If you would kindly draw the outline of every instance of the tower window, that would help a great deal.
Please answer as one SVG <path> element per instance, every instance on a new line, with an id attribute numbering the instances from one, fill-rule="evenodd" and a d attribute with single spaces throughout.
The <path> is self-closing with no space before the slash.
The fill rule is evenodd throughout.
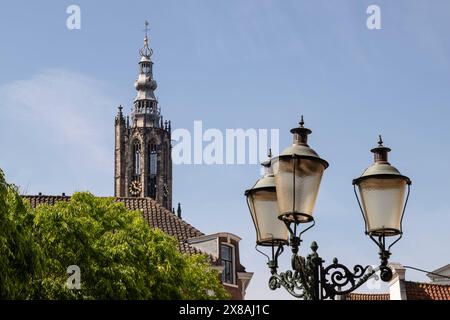
<path id="1" fill-rule="evenodd" d="M 150 174 L 152 175 L 156 175 L 157 173 L 157 156 L 156 152 L 151 152 L 150 155 Z"/>
<path id="2" fill-rule="evenodd" d="M 151 144 L 149 150 L 149 171 L 150 175 L 156 175 L 157 173 L 157 148 L 156 144 Z"/>
<path id="3" fill-rule="evenodd" d="M 136 180 L 140 175 L 141 170 L 140 163 L 140 144 L 137 142 L 136 142 L 133 149 L 134 159 L 133 163 L 134 165 L 134 174 Z"/>
<path id="4" fill-rule="evenodd" d="M 148 196 L 154 199 L 156 199 L 157 193 L 157 164 L 158 158 L 157 149 L 157 145 L 153 143 L 151 143 L 148 147 L 148 187 L 147 185 L 148 192 Z"/>
<path id="5" fill-rule="evenodd" d="M 142 73 L 146 74 L 150 74 L 151 72 L 151 67 L 149 63 L 145 62 L 143 62 L 141 67 Z"/>
<path id="6" fill-rule="evenodd" d="M 224 267 L 224 269 L 222 273 L 222 282 L 225 283 L 233 284 L 234 282 L 234 272 L 233 253 L 233 249 L 230 245 L 221 244 L 220 248 L 221 260 L 222 264 Z"/>

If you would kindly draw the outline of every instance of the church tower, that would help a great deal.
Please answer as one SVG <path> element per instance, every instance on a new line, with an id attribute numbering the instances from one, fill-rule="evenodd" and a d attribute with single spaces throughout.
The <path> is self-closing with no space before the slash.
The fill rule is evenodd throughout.
<path id="1" fill-rule="evenodd" d="M 135 85 L 137 92 L 130 116 L 124 116 L 121 105 L 115 119 L 115 197 L 151 197 L 170 211 L 172 207 L 172 170 L 171 147 L 171 126 L 170 121 L 164 121 L 154 92 L 158 86 L 153 77 L 153 64 L 151 57 L 153 52 L 149 45 L 147 33 L 148 27 L 148 22 L 146 22 L 146 31 L 143 48 L 140 49 L 139 73 Z"/>

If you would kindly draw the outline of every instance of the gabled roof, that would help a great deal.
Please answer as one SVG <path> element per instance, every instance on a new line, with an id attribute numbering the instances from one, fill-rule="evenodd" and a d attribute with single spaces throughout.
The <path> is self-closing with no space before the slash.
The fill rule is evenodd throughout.
<path id="1" fill-rule="evenodd" d="M 148 222 L 151 227 L 158 228 L 177 239 L 179 250 L 184 253 L 193 254 L 200 253 L 200 251 L 186 242 L 187 239 L 202 236 L 205 234 L 203 233 L 174 214 L 162 206 L 154 200 L 150 198 L 115 198 L 115 201 L 123 202 L 128 210 L 140 210 L 143 214 L 144 219 Z M 35 208 L 41 204 L 46 204 L 53 205 L 58 202 L 70 200 L 70 196 L 29 195 L 22 197 L 28 200 L 33 208 Z"/>
<path id="2" fill-rule="evenodd" d="M 433 273 L 437 273 L 438 274 L 442 272 L 450 269 L 450 264 L 448 264 L 446 265 L 441 267 L 435 270 L 431 271 L 431 273 L 426 274 L 429 276 L 434 276 Z"/>

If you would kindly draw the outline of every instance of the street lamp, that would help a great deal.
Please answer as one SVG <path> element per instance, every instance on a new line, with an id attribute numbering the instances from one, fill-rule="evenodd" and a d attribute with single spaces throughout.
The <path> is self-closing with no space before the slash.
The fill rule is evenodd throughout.
<path id="1" fill-rule="evenodd" d="M 361 198 L 360 202 L 357 192 L 356 195 L 362 211 L 366 226 L 366 233 L 370 235 L 379 236 L 394 236 L 402 233 L 401 226 L 401 222 L 406 205 L 405 196 L 407 188 L 408 190 L 406 198 L 409 196 L 409 192 L 411 181 L 408 177 L 401 175 L 399 171 L 388 162 L 388 153 L 391 149 L 383 146 L 383 142 L 380 135 L 379 139 L 378 146 L 370 151 L 374 154 L 374 163 L 368 168 L 363 173 L 360 177 L 353 180 L 353 185 L 358 188 Z"/>
<path id="2" fill-rule="evenodd" d="M 317 252 L 318 246 L 316 242 L 311 244 L 312 253 L 305 257 L 298 254 L 302 234 L 314 226 L 313 210 L 324 171 L 329 164 L 308 146 L 307 139 L 312 130 L 305 128 L 302 115 L 299 127 L 291 130 L 294 136 L 292 147 L 288 147 L 277 157 L 263 163 L 267 173 L 250 189 L 245 192 L 257 234 L 256 249 L 260 246 L 271 247 L 271 256 L 266 255 L 271 273 L 268 286 L 273 290 L 282 286 L 293 296 L 306 299 L 333 299 L 338 295 L 350 293 L 359 287 L 379 270 L 382 281 L 391 281 L 392 272 L 388 265 L 390 249 L 402 236 L 401 225 L 409 195 L 411 180 L 388 163 L 387 154 L 391 149 L 384 147 L 381 137 L 376 148 L 372 149 L 375 159 L 374 164 L 364 171 L 360 177 L 353 180 L 354 189 L 365 223 L 366 234 L 376 243 L 380 250 L 380 265 L 374 269 L 369 266 L 356 265 L 351 270 L 334 258 L 332 264 L 324 267 L 324 262 Z M 278 273 L 278 259 L 287 244 L 292 250 L 291 270 Z M 386 247 L 386 237 L 399 236 L 392 244 Z M 301 224 L 312 223 L 307 227 L 301 228 Z M 290 236 L 288 241 L 286 229 Z"/>
<path id="3" fill-rule="evenodd" d="M 307 145 L 307 140 L 308 136 L 312 131 L 304 127 L 303 115 L 298 128 L 290 129 L 293 136 L 293 144 L 287 148 L 277 157 L 273 158 L 271 163 L 275 174 L 275 180 L 279 211 L 279 218 L 284 221 L 297 223 L 306 223 L 313 220 L 313 211 L 323 173 L 328 166 L 327 162 L 319 157 L 317 153 Z"/>
<path id="4" fill-rule="evenodd" d="M 364 171 L 360 177 L 353 180 L 354 192 L 365 222 L 365 233 L 377 244 L 380 249 L 380 257 L 382 265 L 386 266 L 390 254 L 389 250 L 402 236 L 402 221 L 406 206 L 409 197 L 411 181 L 408 177 L 403 175 L 394 167 L 388 161 L 388 153 L 391 149 L 383 146 L 383 142 L 381 136 L 379 136 L 378 146 L 370 151 L 374 154 L 374 163 Z M 389 281 L 392 276 L 392 271 L 387 268 L 382 268 L 381 277 Z M 399 236 L 386 250 L 386 237 L 398 236 Z"/>
<path id="5" fill-rule="evenodd" d="M 269 152 L 269 159 L 261 164 L 263 165 L 265 172 L 263 177 L 258 180 L 252 188 L 246 190 L 245 194 L 247 198 L 247 202 L 256 231 L 257 245 L 264 246 L 270 246 L 274 247 L 280 245 L 286 245 L 288 242 L 288 230 L 283 222 L 278 219 L 278 210 L 277 199 L 274 176 L 271 166 L 271 152 Z"/>

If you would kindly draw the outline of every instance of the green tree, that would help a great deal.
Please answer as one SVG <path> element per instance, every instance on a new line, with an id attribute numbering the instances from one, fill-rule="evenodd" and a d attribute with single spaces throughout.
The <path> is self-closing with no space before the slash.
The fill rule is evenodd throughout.
<path id="1" fill-rule="evenodd" d="M 220 282 L 217 271 L 211 268 L 209 258 L 204 255 L 185 255 L 178 252 L 176 240 L 158 229 L 152 229 L 145 221 L 140 212 L 127 210 L 123 203 L 115 202 L 113 198 L 98 198 L 89 193 L 75 193 L 69 202 L 59 202 L 55 206 L 41 205 L 35 210 L 20 197 L 15 186 L 7 183 L 0 169 L 0 299 L 228 299 L 229 295 Z M 81 271 L 81 290 L 69 290 L 66 285 L 68 276 L 67 269 L 70 265 L 78 265 Z"/>
<path id="2" fill-rule="evenodd" d="M 38 277 L 41 271 L 42 254 L 34 240 L 33 225 L 33 216 L 29 207 L 24 204 L 14 185 L 8 184 L 5 180 L 4 173 L 0 169 L 0 299 L 24 299 L 30 296 L 34 284 L 32 279 Z"/>
<path id="3" fill-rule="evenodd" d="M 217 271 L 212 269 L 207 257 L 202 255 L 190 256 L 178 252 L 176 240 L 158 229 L 151 229 L 140 212 L 127 210 L 123 203 L 115 202 L 113 198 L 98 198 L 89 193 L 75 193 L 68 202 L 60 202 L 54 205 L 42 205 L 37 208 L 35 218 L 35 240 L 45 254 L 42 276 L 33 297 L 51 299 L 224 299 L 229 297 L 219 280 Z M 78 265 L 81 271 L 81 290 L 67 289 L 67 268 L 71 265 Z"/>

